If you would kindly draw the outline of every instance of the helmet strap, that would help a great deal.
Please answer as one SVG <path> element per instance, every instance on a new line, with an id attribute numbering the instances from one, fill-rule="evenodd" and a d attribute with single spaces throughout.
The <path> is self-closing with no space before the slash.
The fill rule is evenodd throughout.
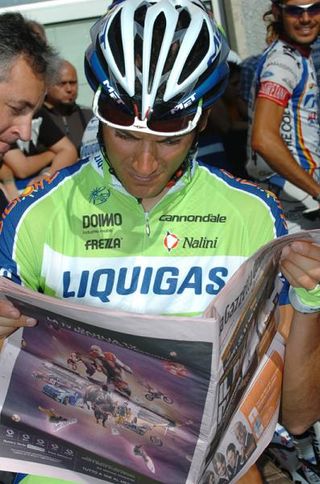
<path id="1" fill-rule="evenodd" d="M 101 152 L 103 156 L 104 161 L 107 163 L 110 174 L 116 176 L 116 174 L 110 162 L 106 152 L 105 147 L 103 140 L 102 131 L 102 124 L 100 121 L 99 123 L 97 135 L 97 138 Z"/>

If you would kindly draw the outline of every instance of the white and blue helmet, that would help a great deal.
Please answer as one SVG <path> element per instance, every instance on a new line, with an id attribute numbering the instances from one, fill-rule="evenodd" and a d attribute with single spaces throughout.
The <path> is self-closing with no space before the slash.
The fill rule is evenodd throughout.
<path id="1" fill-rule="evenodd" d="M 105 99 L 121 110 L 144 119 L 150 116 L 158 120 L 175 119 L 195 114 L 200 100 L 203 109 L 207 109 L 222 95 L 226 85 L 229 71 L 227 61 L 229 50 L 226 40 L 210 14 L 200 0 L 119 0 L 113 2 L 106 15 L 99 19 L 91 29 L 91 44 L 86 51 L 85 60 L 85 69 L 88 82 L 95 92 L 100 89 Z"/>

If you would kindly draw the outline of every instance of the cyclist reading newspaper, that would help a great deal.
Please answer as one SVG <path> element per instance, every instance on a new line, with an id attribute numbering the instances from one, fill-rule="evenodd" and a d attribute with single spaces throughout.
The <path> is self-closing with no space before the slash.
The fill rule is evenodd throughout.
<path id="1" fill-rule="evenodd" d="M 86 76 L 94 92 L 93 110 L 100 121 L 98 136 L 100 148 L 89 157 L 34 186 L 32 193 L 21 197 L 7 209 L 1 220 L 0 251 L 1 274 L 31 289 L 63 299 L 106 308 L 145 313 L 199 316 L 243 262 L 265 243 L 286 233 L 283 216 L 274 197 L 253 184 L 233 177 L 225 172 L 206 166 L 195 158 L 198 135 L 204 129 L 211 105 L 222 95 L 228 75 L 226 41 L 200 0 L 126 0 L 114 2 L 106 14 L 91 28 L 91 42 L 85 57 Z M 291 297 L 295 310 L 287 347 L 282 404 L 282 419 L 286 427 L 300 433 L 320 417 L 319 364 L 320 321 L 319 316 L 320 247 L 306 242 L 296 242 L 284 249 L 281 268 L 293 287 Z M 4 338 L 18 327 L 35 325 L 36 321 L 21 314 L 11 305 L 2 301 L 0 305 L 0 333 Z M 27 476 L 22 482 L 52 482 L 46 479 Z"/>

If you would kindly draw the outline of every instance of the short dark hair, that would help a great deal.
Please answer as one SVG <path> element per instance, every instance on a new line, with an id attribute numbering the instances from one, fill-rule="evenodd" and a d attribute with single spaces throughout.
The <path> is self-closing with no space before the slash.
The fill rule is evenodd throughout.
<path id="1" fill-rule="evenodd" d="M 57 56 L 54 63 L 52 65 L 52 73 L 51 77 L 49 81 L 49 85 L 50 87 L 55 86 L 55 85 L 60 83 L 61 79 L 61 73 L 62 69 L 66 66 L 70 66 L 71 67 L 76 71 L 76 69 L 74 65 L 69 61 L 59 56 Z"/>
<path id="2" fill-rule="evenodd" d="M 218 467 L 217 465 L 218 463 L 226 465 L 226 461 L 225 457 L 221 452 L 217 452 L 214 456 L 213 463 L 213 467 L 217 475 L 218 473 Z"/>
<path id="3" fill-rule="evenodd" d="M 27 20 L 27 24 L 30 26 L 34 33 L 40 37 L 43 41 L 47 43 L 47 41 L 46 32 L 44 27 L 43 24 L 40 23 L 34 20 Z"/>
<path id="4" fill-rule="evenodd" d="M 56 56 L 54 49 L 43 41 L 33 30 L 28 21 L 20 13 L 8 12 L 0 15 L 0 82 L 5 80 L 13 64 L 19 57 L 23 57 L 31 68 L 35 75 L 42 77 L 47 81 L 50 74 L 50 67 Z"/>
<path id="5" fill-rule="evenodd" d="M 232 442 L 230 442 L 226 450 L 226 453 L 230 452 L 230 451 L 234 453 L 236 453 L 236 447 L 234 443 Z"/>

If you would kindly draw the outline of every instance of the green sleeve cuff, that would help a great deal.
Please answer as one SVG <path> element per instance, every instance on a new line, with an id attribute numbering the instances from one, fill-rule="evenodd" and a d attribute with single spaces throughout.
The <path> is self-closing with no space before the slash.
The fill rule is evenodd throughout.
<path id="1" fill-rule="evenodd" d="M 311 290 L 307 290 L 302 288 L 294 288 L 294 292 L 295 292 L 299 299 L 304 305 L 314 308 L 320 308 L 320 284 L 318 284 L 315 288 Z"/>

